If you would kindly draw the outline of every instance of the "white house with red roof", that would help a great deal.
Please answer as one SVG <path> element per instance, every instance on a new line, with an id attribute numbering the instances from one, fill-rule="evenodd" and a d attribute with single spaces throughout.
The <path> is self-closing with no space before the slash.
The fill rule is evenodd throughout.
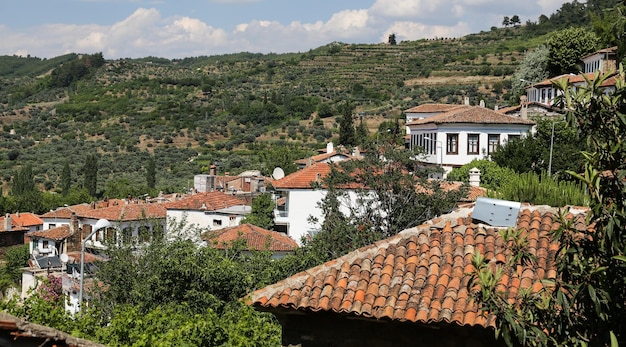
<path id="1" fill-rule="evenodd" d="M 415 119 L 407 124 L 410 136 L 408 146 L 411 149 L 419 148 L 424 150 L 426 156 L 421 160 L 427 163 L 440 166 L 448 173 L 455 167 L 459 167 L 476 159 L 488 158 L 491 153 L 496 150 L 497 146 L 505 143 L 511 139 L 524 136 L 532 130 L 535 122 L 523 117 L 514 117 L 480 106 L 459 105 L 426 118 Z"/>
<path id="2" fill-rule="evenodd" d="M 549 106 L 554 105 L 555 100 L 560 92 L 553 85 L 556 81 L 566 80 L 569 85 L 575 88 L 586 84 L 588 80 L 593 80 L 596 74 L 603 75 L 610 74 L 600 87 L 604 88 L 605 93 L 610 94 L 616 90 L 616 77 L 615 73 L 617 70 L 617 46 L 599 50 L 581 58 L 582 74 L 566 74 L 546 79 L 528 86 L 526 89 L 526 94 L 527 102 L 531 103 L 536 102 Z"/>
<path id="3" fill-rule="evenodd" d="M 306 158 L 300 159 L 295 161 L 299 168 L 303 168 L 311 165 L 317 163 L 333 163 L 342 161 L 354 158 L 360 156 L 358 153 L 353 154 L 349 154 L 342 151 L 338 151 L 334 146 L 332 142 L 328 142 L 325 151 L 316 155 Z"/>
<path id="4" fill-rule="evenodd" d="M 251 197 L 244 198 L 237 195 L 227 194 L 223 192 L 215 191 L 211 192 L 198 193 L 183 198 L 177 201 L 166 204 L 166 215 L 168 228 L 178 224 L 177 228 L 187 230 L 190 228 L 198 228 L 204 230 L 215 230 L 239 225 L 241 220 L 251 212 Z M 171 234 L 170 229 L 167 234 Z"/>

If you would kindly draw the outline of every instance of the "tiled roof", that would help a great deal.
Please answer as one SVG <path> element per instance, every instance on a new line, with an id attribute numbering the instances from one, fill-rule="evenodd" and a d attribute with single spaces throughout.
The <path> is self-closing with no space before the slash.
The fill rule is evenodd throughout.
<path id="1" fill-rule="evenodd" d="M 36 215 L 32 213 L 13 213 L 15 214 L 10 214 L 11 220 L 13 226 L 26 227 L 39 225 L 43 225 L 43 221 Z M 5 218 L 3 215 L 0 219 L 0 223 L 3 223 Z"/>
<path id="2" fill-rule="evenodd" d="M 494 325 L 494 317 L 483 315 L 467 288 L 473 268 L 471 261 L 476 252 L 481 252 L 492 265 L 504 262 L 512 253 L 496 228 L 472 222 L 470 208 L 464 208 L 366 247 L 359 249 L 339 258 L 297 274 L 279 282 L 251 293 L 247 301 L 260 310 L 282 312 L 291 311 L 310 312 L 325 311 L 366 318 L 425 323 L 445 323 L 467 326 L 489 327 Z M 518 215 L 517 225 L 528 239 L 528 250 L 536 259 L 536 264 L 521 267 L 517 272 L 505 273 L 500 279 L 498 290 L 508 293 L 508 297 L 513 303 L 521 288 L 532 288 L 535 292 L 542 288 L 542 279 L 555 278 L 556 272 L 554 261 L 558 247 L 551 239 L 550 232 L 559 227 L 554 218 L 558 213 L 555 209 L 540 206 L 523 208 Z M 575 218 L 576 226 L 585 228 L 584 214 L 570 213 L 569 218 Z"/>
<path id="3" fill-rule="evenodd" d="M 310 160 L 311 162 L 312 163 L 320 162 L 326 160 L 335 156 L 338 156 L 346 158 L 350 158 L 352 156 L 347 154 L 346 154 L 335 151 L 334 151 L 330 153 L 324 153 L 320 154 L 307 158 L 299 159 L 295 161 L 295 163 L 300 164 L 308 164 Z"/>
<path id="4" fill-rule="evenodd" d="M 487 196 L 487 191 L 485 188 L 477 186 L 469 186 L 466 197 L 463 198 L 462 201 L 471 202 L 475 202 L 478 197 Z M 441 189 L 445 191 L 449 191 L 456 190 L 460 189 L 463 184 L 462 182 L 454 181 L 442 181 L 440 185 Z"/>
<path id="5" fill-rule="evenodd" d="M 93 207 L 88 204 L 84 203 L 85 204 L 81 204 L 58 208 L 54 211 L 50 211 L 40 216 L 42 218 L 51 218 L 70 219 L 73 212 L 77 214 L 77 215 L 85 211 L 93 210 Z"/>
<path id="6" fill-rule="evenodd" d="M 456 123 L 491 124 L 519 124 L 532 125 L 536 123 L 533 121 L 519 117 L 512 117 L 490 109 L 478 106 L 461 106 L 440 114 L 430 117 L 422 119 L 417 119 L 410 122 L 406 125 L 433 124 Z"/>
<path id="7" fill-rule="evenodd" d="M 44 230 L 41 230 L 28 233 L 27 236 L 33 238 L 42 238 L 54 240 L 63 240 L 70 236 L 70 230 L 69 225 L 62 225 L 57 227 Z"/>
<path id="8" fill-rule="evenodd" d="M 178 201 L 166 204 L 167 209 L 188 210 L 200 210 L 213 211 L 240 205 L 246 205 L 245 201 L 240 199 L 235 196 L 223 193 L 218 191 L 213 192 L 199 193 L 188 196 Z"/>
<path id="9" fill-rule="evenodd" d="M 443 112 L 448 111 L 462 106 L 464 105 L 444 104 L 424 104 L 408 109 L 403 112 L 408 113 L 426 113 Z"/>
<path id="10" fill-rule="evenodd" d="M 216 248 L 225 249 L 234 241 L 240 238 L 244 239 L 247 245 L 246 249 L 251 250 L 289 251 L 292 251 L 299 246 L 294 240 L 287 236 L 278 232 L 269 230 L 250 224 L 240 224 L 242 225 L 215 230 L 208 233 L 205 240 L 212 244 Z"/>
<path id="11" fill-rule="evenodd" d="M 588 73 L 584 74 L 565 74 L 550 78 L 534 84 L 525 89 L 541 87 L 546 87 L 551 86 L 555 82 L 565 79 L 567 80 L 568 84 L 586 83 L 585 77 L 590 80 L 593 80 L 595 76 L 595 73 Z M 601 85 L 603 87 L 614 86 L 616 83 L 616 79 L 617 75 L 613 74 L 613 75 L 607 78 Z"/>
<path id="12" fill-rule="evenodd" d="M 610 47 L 598 50 L 587 55 L 582 58 L 581 59 L 581 60 L 594 55 L 603 53 L 616 54 L 618 49 L 617 45 L 612 47 Z"/>
<path id="13" fill-rule="evenodd" d="M 128 204 L 116 205 L 105 208 L 95 209 L 91 209 L 77 214 L 78 217 L 96 219 L 106 219 L 110 221 L 135 221 L 154 218 L 161 219 L 166 217 L 166 211 L 165 204 L 160 203 L 150 204 L 136 204 L 130 203 Z"/>
<path id="14" fill-rule="evenodd" d="M 278 180 L 274 181 L 273 186 L 278 189 L 311 189 L 311 183 L 316 182 L 321 182 L 331 171 L 329 163 L 314 163 L 313 165 L 299 170 Z"/>

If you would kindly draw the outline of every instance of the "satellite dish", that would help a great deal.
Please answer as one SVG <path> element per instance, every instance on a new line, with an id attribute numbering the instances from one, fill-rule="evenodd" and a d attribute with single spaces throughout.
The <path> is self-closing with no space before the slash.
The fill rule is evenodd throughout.
<path id="1" fill-rule="evenodd" d="M 64 263 L 67 263 L 69 259 L 68 255 L 66 253 L 62 253 L 60 256 L 60 260 Z"/>
<path id="2" fill-rule="evenodd" d="M 281 179 L 285 177 L 285 174 L 282 168 L 278 167 L 277 167 L 273 170 L 272 177 L 273 179 L 277 180 Z"/>

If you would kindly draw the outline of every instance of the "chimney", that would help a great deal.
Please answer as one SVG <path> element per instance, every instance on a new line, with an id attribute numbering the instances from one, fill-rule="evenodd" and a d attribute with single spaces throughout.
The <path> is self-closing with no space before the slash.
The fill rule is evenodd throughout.
<path id="1" fill-rule="evenodd" d="M 467 96 L 465 96 L 464 99 L 464 105 L 470 105 L 469 97 Z"/>
<path id="2" fill-rule="evenodd" d="M 217 175 L 216 174 L 216 167 L 213 163 L 210 167 L 209 174 L 213 176 Z"/>
<path id="3" fill-rule="evenodd" d="M 328 144 L 327 142 L 327 147 L 326 152 L 329 154 L 333 152 L 334 151 L 333 144 L 334 143 L 330 142 Z"/>
<path id="4" fill-rule="evenodd" d="M 76 233 L 79 229 L 78 220 L 75 212 L 72 212 L 71 214 L 69 228 L 70 235 L 72 235 Z"/>
<path id="5" fill-rule="evenodd" d="M 524 94 L 520 98 L 520 117 L 524 119 L 527 119 L 528 117 L 527 109 L 528 103 L 526 102 L 527 98 Z"/>
<path id="6" fill-rule="evenodd" d="M 4 226 L 5 231 L 11 231 L 12 229 L 12 224 L 11 215 L 8 213 L 5 215 Z"/>
<path id="7" fill-rule="evenodd" d="M 469 185 L 475 187 L 479 187 L 480 185 L 480 171 L 478 168 L 474 167 L 475 168 L 470 169 L 469 174 Z"/>
<path id="8" fill-rule="evenodd" d="M 480 100 L 479 105 L 480 107 L 484 108 L 485 106 L 485 102 L 484 100 Z"/>

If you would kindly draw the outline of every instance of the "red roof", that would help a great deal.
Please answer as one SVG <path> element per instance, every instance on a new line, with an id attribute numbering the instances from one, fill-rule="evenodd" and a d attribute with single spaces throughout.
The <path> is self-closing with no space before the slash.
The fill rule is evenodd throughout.
<path id="1" fill-rule="evenodd" d="M 215 191 L 214 192 L 198 193 L 184 198 L 178 201 L 166 204 L 167 209 L 190 210 L 202 210 L 213 211 L 235 206 L 246 205 L 245 201 L 240 199 L 235 196 L 221 192 Z"/>
<path id="2" fill-rule="evenodd" d="M 251 250 L 290 251 L 295 250 L 298 246 L 294 240 L 287 236 L 278 232 L 268 230 L 248 223 L 237 226 L 210 231 L 205 239 L 212 244 L 215 248 L 224 249 L 228 247 L 232 242 L 241 238 L 246 241 L 246 249 Z"/>
<path id="3" fill-rule="evenodd" d="M 295 163 L 300 164 L 308 164 L 310 160 L 312 165 L 312 163 L 314 163 L 321 162 L 325 160 L 329 159 L 335 156 L 345 157 L 346 159 L 351 158 L 351 155 L 334 151 L 330 153 L 324 153 L 320 154 L 307 158 L 299 159 L 295 161 Z"/>
<path id="4" fill-rule="evenodd" d="M 514 252 L 502 238 L 498 228 L 472 222 L 470 209 L 466 208 L 405 231 L 395 236 L 378 242 L 321 265 L 302 272 L 250 294 L 249 303 L 264 311 L 288 311 L 313 312 L 324 311 L 365 318 L 426 323 L 448 323 L 463 326 L 494 327 L 494 317 L 481 315 L 481 310 L 472 299 L 467 287 L 473 267 L 471 261 L 476 252 L 481 252 L 491 264 L 502 262 Z M 544 207 L 525 207 L 518 215 L 517 226 L 528 239 L 528 252 L 537 259 L 535 264 L 520 267 L 519 272 L 506 273 L 501 277 L 498 289 L 508 294 L 509 300 L 515 301 L 520 290 L 530 288 L 535 292 L 542 288 L 542 279 L 556 278 L 555 258 L 558 247 L 549 234 L 559 226 L 555 220 L 558 210 Z M 577 227 L 586 229 L 585 214 L 570 210 L 569 218 L 573 219 Z"/>
<path id="5" fill-rule="evenodd" d="M 312 189 L 311 183 L 320 182 L 331 172 L 330 163 L 319 163 L 315 163 L 308 167 L 304 168 L 284 177 L 284 178 L 274 181 L 273 186 L 278 189 Z"/>
<path id="6" fill-rule="evenodd" d="M 130 203 L 128 204 L 118 205 L 97 209 L 90 209 L 81 213 L 77 213 L 78 217 L 97 219 L 106 219 L 112 221 L 134 221 L 154 218 L 158 219 L 162 219 L 166 217 L 166 211 L 165 204 L 158 203 L 152 204 L 136 204 Z"/>
<path id="7" fill-rule="evenodd" d="M 424 104 L 408 109 L 403 112 L 408 113 L 428 113 L 443 112 L 448 111 L 462 106 L 464 105 L 444 104 Z"/>
<path id="8" fill-rule="evenodd" d="M 422 119 L 417 119 L 410 122 L 406 125 L 433 124 L 456 123 L 490 124 L 512 124 L 535 125 L 534 121 L 525 118 L 509 116 L 488 108 L 477 106 L 461 106 L 446 112 L 438 114 L 434 116 Z"/>
<path id="9" fill-rule="evenodd" d="M 43 221 L 36 215 L 32 213 L 18 213 L 10 214 L 12 225 L 15 227 L 28 227 L 32 226 L 43 225 Z M 3 223 L 5 218 L 3 215 L 0 219 L 0 223 Z"/>
<path id="10" fill-rule="evenodd" d="M 42 238 L 54 240 L 63 240 L 70 236 L 70 230 L 69 225 L 62 225 L 57 227 L 44 230 L 41 230 L 28 233 L 27 236 L 33 238 Z"/>
<path id="11" fill-rule="evenodd" d="M 550 78 L 534 84 L 525 89 L 541 87 L 547 87 L 552 85 L 553 83 L 564 79 L 567 80 L 568 84 L 586 83 L 586 79 L 591 80 L 595 79 L 595 73 L 588 73 L 584 74 L 565 74 Z M 609 77 L 601 84 L 601 88 L 602 87 L 616 86 L 616 81 L 617 75 L 614 73 Z"/>

